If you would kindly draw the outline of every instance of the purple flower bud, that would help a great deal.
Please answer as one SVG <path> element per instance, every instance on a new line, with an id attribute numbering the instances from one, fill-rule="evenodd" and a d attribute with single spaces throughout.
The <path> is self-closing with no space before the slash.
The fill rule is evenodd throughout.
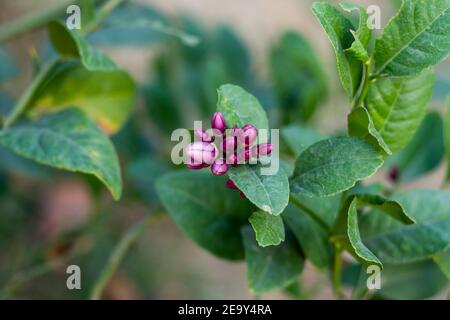
<path id="1" fill-rule="evenodd" d="M 272 144 L 268 143 L 263 143 L 253 147 L 251 153 L 253 157 L 255 157 L 259 158 L 260 156 L 264 156 L 270 154 L 272 151 Z"/>
<path id="2" fill-rule="evenodd" d="M 211 166 L 211 170 L 213 174 L 219 176 L 225 174 L 228 170 L 228 166 L 224 160 L 222 159 L 216 159 Z"/>
<path id="3" fill-rule="evenodd" d="M 248 161 L 251 157 L 252 156 L 251 151 L 249 147 L 246 147 L 242 149 L 238 152 L 238 162 L 240 163 L 244 163 L 248 162 Z"/>
<path id="4" fill-rule="evenodd" d="M 235 184 L 231 179 L 228 179 L 226 182 L 226 186 L 231 189 L 238 189 L 238 188 Z"/>
<path id="5" fill-rule="evenodd" d="M 393 166 L 389 171 L 388 173 L 388 177 L 391 182 L 396 182 L 398 180 L 400 173 L 400 171 L 398 167 L 397 166 Z"/>
<path id="6" fill-rule="evenodd" d="M 211 121 L 211 125 L 213 129 L 216 129 L 223 133 L 226 129 L 227 125 L 226 126 L 226 122 L 221 112 L 215 112 L 212 117 Z"/>
<path id="7" fill-rule="evenodd" d="M 224 153 L 231 152 L 233 152 L 237 147 L 237 137 L 230 135 L 232 136 L 227 136 L 223 141 L 223 149 Z"/>
<path id="8" fill-rule="evenodd" d="M 227 163 L 232 165 L 233 166 L 237 166 L 238 162 L 238 157 L 236 153 L 234 153 L 230 155 L 227 160 Z"/>
<path id="9" fill-rule="evenodd" d="M 204 168 L 205 167 L 207 166 L 204 164 L 200 164 L 188 163 L 186 164 L 187 168 L 195 170 L 199 170 Z"/>
<path id="10" fill-rule="evenodd" d="M 242 129 L 242 130 L 239 136 L 239 142 L 244 145 L 248 146 L 252 144 L 256 141 L 258 135 L 258 131 L 254 126 L 250 124 L 246 124 Z"/>
<path id="11" fill-rule="evenodd" d="M 241 198 L 246 199 L 247 199 L 247 198 L 243 192 L 241 190 L 240 193 Z"/>
<path id="12" fill-rule="evenodd" d="M 205 142 L 212 142 L 214 139 L 214 137 L 212 137 L 204 130 L 199 129 L 195 129 L 194 131 L 194 135 L 202 141 Z"/>
<path id="13" fill-rule="evenodd" d="M 190 144 L 186 147 L 185 154 L 187 159 L 187 163 L 191 165 L 194 164 L 196 165 L 201 164 L 211 164 L 215 159 L 217 153 L 214 145 L 206 142 L 197 141 Z"/>

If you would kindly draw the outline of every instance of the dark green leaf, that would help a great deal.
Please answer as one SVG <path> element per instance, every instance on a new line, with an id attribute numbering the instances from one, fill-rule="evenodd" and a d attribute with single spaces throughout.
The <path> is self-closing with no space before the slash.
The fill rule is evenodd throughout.
<path id="1" fill-rule="evenodd" d="M 275 246 L 280 244 L 285 238 L 285 232 L 283 222 L 280 216 L 276 216 L 266 212 L 262 211 L 256 211 L 250 216 L 249 220 L 251 224 L 256 235 L 256 239 L 260 247 Z"/>
<path id="2" fill-rule="evenodd" d="M 417 74 L 426 68 L 436 64 L 447 56 L 450 51 L 450 35 L 448 31 L 450 27 L 450 0 L 403 0 L 403 3 L 398 13 L 388 24 L 384 29 L 383 33 L 376 43 L 374 56 L 376 71 L 378 73 L 386 73 L 392 76 L 401 76 Z"/>
<path id="3" fill-rule="evenodd" d="M 383 157 L 373 146 L 357 138 L 351 137 L 336 137 L 321 141 L 311 146 L 302 153 L 296 162 L 294 175 L 291 181 L 291 192 L 303 194 L 309 196 L 328 196 L 337 194 L 354 186 L 356 182 L 372 175 L 383 164 Z"/>
<path id="4" fill-rule="evenodd" d="M 158 179 L 156 183 L 156 190 L 163 204 L 180 229 L 201 247 L 220 257 L 233 260 L 241 259 L 245 256 L 240 233 L 240 227 L 245 224 L 252 211 L 248 202 L 240 198 L 238 193 L 225 187 L 225 178 L 213 176 L 210 172 L 196 171 L 179 171 L 167 174 Z"/>
<path id="5" fill-rule="evenodd" d="M 320 134 L 313 129 L 297 124 L 292 124 L 282 128 L 281 131 L 281 136 L 288 146 L 296 158 L 307 148 L 313 144 L 317 142 L 326 138 L 326 136 Z"/>
<path id="6" fill-rule="evenodd" d="M 113 146 L 109 140 L 97 127 L 93 122 L 80 111 L 75 109 L 69 109 L 43 118 L 35 122 L 26 123 L 0 131 L 0 145 L 26 158 L 34 160 L 42 164 L 66 170 L 85 173 L 94 175 L 106 185 L 115 199 L 119 199 L 122 191 L 122 186 L 119 163 Z"/>
<path id="7" fill-rule="evenodd" d="M 256 241 L 254 232 L 250 226 L 244 226 L 241 230 L 245 248 L 245 257 L 247 264 L 247 270 L 248 284 L 249 288 L 253 293 L 258 294 L 286 287 L 294 282 L 301 272 L 303 268 L 303 259 L 300 255 L 292 239 L 288 237 L 284 242 L 277 246 L 272 246 L 263 248 L 258 245 Z"/>

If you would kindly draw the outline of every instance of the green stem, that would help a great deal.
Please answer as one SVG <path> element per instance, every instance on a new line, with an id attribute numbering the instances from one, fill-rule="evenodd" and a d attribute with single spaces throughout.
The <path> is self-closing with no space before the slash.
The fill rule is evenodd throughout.
<path id="1" fill-rule="evenodd" d="M 10 127 L 16 120 L 20 117 L 27 107 L 29 102 L 33 97 L 34 93 L 41 84 L 41 83 L 47 76 L 55 66 L 57 64 L 57 60 L 53 60 L 40 70 L 38 74 L 35 76 L 18 101 L 13 109 L 5 118 L 3 123 L 3 127 L 6 128 Z"/>
<path id="2" fill-rule="evenodd" d="M 342 262 L 342 250 L 340 246 L 336 245 L 335 246 L 334 259 L 332 273 L 332 277 L 333 289 L 337 299 L 342 299 L 344 298 L 343 294 L 341 290 L 341 284 Z"/>
<path id="3" fill-rule="evenodd" d="M 38 12 L 32 12 L 16 19 L 11 22 L 0 28 L 0 43 L 18 35 L 25 33 L 36 28 L 38 28 L 46 24 L 52 20 L 65 13 L 68 6 L 73 4 L 77 4 L 80 0 L 60 0 L 55 4 Z"/>
<path id="4" fill-rule="evenodd" d="M 292 195 L 291 194 L 289 198 L 291 202 L 303 211 L 309 216 L 324 229 L 327 233 L 331 233 L 330 227 L 315 213 L 307 207 L 304 205 L 297 199 Z"/>
<path id="5" fill-rule="evenodd" d="M 355 108 L 361 105 L 362 105 L 367 94 L 369 89 L 371 80 L 370 79 L 370 62 L 364 64 L 363 69 L 362 79 L 361 82 L 360 87 L 356 96 L 352 103 L 351 109 L 353 110 Z"/>
<path id="6" fill-rule="evenodd" d="M 100 299 L 103 291 L 105 287 L 110 279 L 115 273 L 120 264 L 128 250 L 131 246 L 147 228 L 156 215 L 147 215 L 144 219 L 140 221 L 129 229 L 125 234 L 114 249 L 109 258 L 107 262 L 93 286 L 93 288 L 90 294 L 90 299 L 95 300 Z"/>

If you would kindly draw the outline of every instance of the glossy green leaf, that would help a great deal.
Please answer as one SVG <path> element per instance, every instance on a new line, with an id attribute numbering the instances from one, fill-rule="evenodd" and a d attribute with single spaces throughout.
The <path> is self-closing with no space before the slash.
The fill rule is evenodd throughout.
<path id="1" fill-rule="evenodd" d="M 374 56 L 376 73 L 385 73 L 391 76 L 404 76 L 417 74 L 426 68 L 436 64 L 447 57 L 450 51 L 450 35 L 448 31 L 450 27 L 450 0 L 403 0 L 403 3 L 398 13 L 388 24 L 385 28 L 381 36 L 376 42 Z"/>
<path id="2" fill-rule="evenodd" d="M 296 158 L 306 149 L 313 144 L 317 142 L 326 138 L 326 136 L 322 135 L 313 129 L 299 124 L 292 124 L 285 127 L 281 128 L 281 136 L 283 140 L 287 145 Z"/>
<path id="3" fill-rule="evenodd" d="M 45 113 L 57 111 L 70 107 L 76 107 L 81 109 L 88 115 L 106 132 L 110 134 L 115 133 L 125 122 L 128 118 L 132 110 L 135 100 L 135 86 L 133 81 L 127 73 L 118 70 L 109 72 L 97 71 L 88 71 L 76 61 L 70 61 L 68 62 L 58 62 L 51 66 L 50 68 L 38 83 L 31 83 L 32 91 L 24 102 L 29 114 L 34 117 Z"/>
<path id="4" fill-rule="evenodd" d="M 76 57 L 80 58 L 84 67 L 88 70 L 93 71 L 111 71 L 119 69 L 113 61 L 111 61 L 107 55 L 98 49 L 92 46 L 75 30 L 69 30 L 60 22 L 53 22 L 49 23 L 48 28 L 49 36 L 53 46 L 62 57 L 67 57 L 71 58 Z"/>
<path id="5" fill-rule="evenodd" d="M 308 210 L 312 212 L 317 216 L 330 228 L 334 225 L 339 209 L 342 196 L 340 194 L 332 196 L 322 197 L 312 197 L 299 193 L 291 191 L 291 197 L 295 198 L 299 202 Z"/>
<path id="6" fill-rule="evenodd" d="M 449 161 L 448 165 L 447 174 L 447 180 L 450 180 L 450 130 L 450 95 L 447 100 L 447 107 L 444 125 L 444 130 L 445 148 L 447 157 L 447 161 Z"/>
<path id="7" fill-rule="evenodd" d="M 359 5 L 350 3 L 342 3 L 341 5 L 342 9 L 349 12 L 354 11 L 358 11 L 359 15 L 359 23 L 358 27 L 356 31 L 351 30 L 354 40 L 350 48 L 345 50 L 352 56 L 362 61 L 363 62 L 367 62 L 369 59 L 369 46 L 372 35 L 372 30 L 370 29 L 368 24 L 369 20 L 368 14 L 365 8 Z"/>
<path id="8" fill-rule="evenodd" d="M 289 187 L 288 178 L 284 170 L 279 169 L 275 174 L 262 175 L 262 165 L 239 165 L 236 167 L 231 167 L 228 173 L 230 178 L 252 203 L 262 210 L 270 213 L 274 215 L 278 215 L 284 210 L 288 203 L 289 199 Z"/>
<path id="9" fill-rule="evenodd" d="M 365 100 L 365 105 L 373 121 L 375 128 L 393 153 L 401 149 L 410 141 L 426 113 L 426 108 L 431 99 L 434 80 L 434 74 L 432 70 L 427 70 L 419 75 L 411 77 L 395 78 L 387 78 L 379 79 L 371 85 Z"/>
<path id="10" fill-rule="evenodd" d="M 280 216 L 276 216 L 266 212 L 262 211 L 256 211 L 250 216 L 249 221 L 251 224 L 256 235 L 256 239 L 260 247 L 275 246 L 280 244 L 285 238 L 285 232 L 283 222 Z"/>
<path id="11" fill-rule="evenodd" d="M 351 22 L 338 10 L 329 3 L 321 2 L 315 2 L 312 9 L 314 14 L 327 34 L 335 53 L 337 61 L 337 66 L 340 79 L 344 89 L 349 96 L 353 96 L 359 84 L 360 74 L 361 70 L 359 61 L 347 55 L 344 50 L 350 48 L 353 42 L 354 38 L 351 32 L 354 28 Z"/>
<path id="12" fill-rule="evenodd" d="M 383 164 L 383 157 L 374 147 L 360 139 L 352 137 L 334 137 L 314 144 L 304 151 L 296 161 L 294 175 L 291 181 L 291 192 L 303 194 L 309 196 L 328 196 L 336 194 L 351 188 L 356 182 L 372 175 Z"/>
<path id="13" fill-rule="evenodd" d="M 227 84 L 219 87 L 218 92 L 217 110 L 221 112 L 225 118 L 229 129 L 236 125 L 240 128 L 246 124 L 251 124 L 260 129 L 269 129 L 267 116 L 265 111 L 255 97 L 243 89 L 238 86 Z"/>
<path id="14" fill-rule="evenodd" d="M 389 168 L 396 168 L 398 171 L 398 181 L 410 181 L 427 173 L 436 168 L 440 163 L 444 155 L 444 143 L 443 122 L 441 117 L 437 112 L 432 112 L 425 117 L 416 133 L 407 146 L 391 158 L 386 160 L 386 166 Z"/>
<path id="15" fill-rule="evenodd" d="M 242 259 L 245 255 L 239 228 L 246 223 L 252 211 L 251 207 L 248 202 L 240 198 L 239 193 L 225 187 L 226 178 L 213 176 L 210 172 L 198 171 L 178 171 L 161 176 L 156 183 L 156 191 L 164 206 L 180 229 L 201 247 L 220 257 L 233 260 Z"/>
<path id="16" fill-rule="evenodd" d="M 318 55 L 304 37 L 297 33 L 293 32 L 286 32 L 281 37 L 278 43 L 271 49 L 270 58 L 270 69 L 271 77 L 282 113 L 281 116 L 283 121 L 296 120 L 298 119 L 307 120 L 313 115 L 319 105 L 327 96 L 327 83 L 324 70 L 321 63 L 318 59 Z"/>
<path id="17" fill-rule="evenodd" d="M 393 154 L 389 147 L 384 141 L 381 135 L 375 127 L 371 117 L 367 110 L 363 107 L 357 107 L 349 114 L 348 119 L 348 131 L 349 135 L 357 137 L 362 139 L 368 142 L 388 155 Z"/>
<path id="18" fill-rule="evenodd" d="M 282 216 L 285 221 L 294 234 L 306 257 L 316 266 L 320 268 L 323 268 L 328 266 L 330 262 L 331 250 L 328 233 L 304 211 L 294 205 L 290 204 L 286 209 Z"/>
<path id="19" fill-rule="evenodd" d="M 75 109 L 71 109 L 47 116 L 34 122 L 28 122 L 0 131 L 0 145 L 24 157 L 49 166 L 70 171 L 80 172 L 94 175 L 106 185 L 115 199 L 119 199 L 121 194 L 122 186 L 119 163 L 114 147 L 107 137 L 101 132 L 93 122 L 80 111 Z"/>
<path id="20" fill-rule="evenodd" d="M 288 237 L 284 242 L 277 246 L 272 246 L 263 248 L 259 246 L 255 239 L 255 234 L 250 226 L 244 226 L 241 230 L 245 248 L 245 257 L 247 264 L 247 275 L 249 288 L 253 293 L 258 294 L 286 287 L 295 281 L 303 269 L 303 259 L 300 255 L 297 248 L 291 238 Z"/>

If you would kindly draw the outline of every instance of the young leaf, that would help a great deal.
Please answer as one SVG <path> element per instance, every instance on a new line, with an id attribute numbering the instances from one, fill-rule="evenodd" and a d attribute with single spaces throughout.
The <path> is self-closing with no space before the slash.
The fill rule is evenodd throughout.
<path id="1" fill-rule="evenodd" d="M 218 92 L 217 110 L 223 113 L 229 129 L 236 125 L 240 128 L 246 124 L 251 124 L 259 129 L 269 129 L 267 116 L 265 111 L 261 106 L 259 102 L 255 97 L 238 86 L 227 84 L 219 87 Z"/>
<path id="2" fill-rule="evenodd" d="M 252 203 L 262 210 L 274 215 L 278 215 L 284 210 L 288 203 L 289 199 L 289 187 L 288 178 L 284 170 L 279 169 L 276 174 L 266 175 L 261 175 L 261 165 L 239 165 L 236 167 L 231 167 L 228 173 L 230 178 Z"/>
<path id="3" fill-rule="evenodd" d="M 240 199 L 239 194 L 226 188 L 224 177 L 215 177 L 208 172 L 198 171 L 178 171 L 161 176 L 156 183 L 156 191 L 164 206 L 180 229 L 201 247 L 220 257 L 232 260 L 242 259 L 244 255 L 244 250 L 240 233 L 240 227 L 245 224 L 251 213 L 251 207 L 248 202 Z"/>
<path id="4" fill-rule="evenodd" d="M 275 246 L 280 244 L 285 238 L 285 232 L 283 222 L 280 216 L 276 216 L 266 212 L 262 211 L 256 211 L 250 216 L 249 220 L 251 224 L 256 235 L 256 239 L 260 247 Z"/>
<path id="5" fill-rule="evenodd" d="M 434 74 L 433 70 L 426 70 L 419 75 L 411 77 L 395 78 L 387 78 L 379 79 L 371 85 L 365 100 L 365 105 L 373 121 L 374 126 L 390 149 L 394 153 L 404 147 L 410 140 L 419 126 L 426 113 L 426 108 L 431 99 L 434 80 Z"/>
<path id="6" fill-rule="evenodd" d="M 291 192 L 304 194 L 308 196 L 328 196 L 337 194 L 354 186 L 356 182 L 372 175 L 383 163 L 383 157 L 374 147 L 360 139 L 352 137 L 334 137 L 314 144 L 304 151 L 296 161 L 294 175 L 291 181 Z"/>
<path id="7" fill-rule="evenodd" d="M 255 239 L 255 234 L 250 226 L 245 226 L 241 229 L 245 250 L 245 257 L 247 264 L 247 276 L 249 289 L 256 294 L 261 294 L 265 292 L 283 288 L 293 283 L 302 271 L 304 262 L 291 238 L 288 237 L 284 242 L 277 246 L 272 246 L 263 248 L 258 245 Z"/>
<path id="8" fill-rule="evenodd" d="M 348 54 L 365 63 L 369 60 L 369 46 L 372 35 L 372 31 L 368 25 L 368 14 L 365 8 L 359 5 L 354 4 L 350 3 L 341 3 L 341 7 L 346 11 L 350 12 L 356 9 L 359 13 L 359 25 L 357 31 L 351 30 L 351 32 L 354 38 L 354 42 L 352 43 L 351 47 L 345 50 Z"/>
<path id="9" fill-rule="evenodd" d="M 362 139 L 368 142 L 388 155 L 393 154 L 389 147 L 384 141 L 382 137 L 375 127 L 371 117 L 367 110 L 363 107 L 356 107 L 348 116 L 348 131 L 349 135 L 357 137 Z"/>
<path id="10" fill-rule="evenodd" d="M 399 76 L 414 75 L 444 59 L 450 53 L 450 34 L 448 31 L 450 27 L 450 0 L 403 0 L 403 3 L 398 13 L 388 24 L 384 29 L 382 35 L 376 42 L 374 56 L 376 73 L 381 74 L 387 74 L 391 76 Z"/>
<path id="11" fill-rule="evenodd" d="M 296 158 L 307 148 L 313 144 L 321 140 L 323 140 L 327 137 L 320 134 L 314 130 L 308 127 L 303 126 L 298 124 L 292 124 L 285 127 L 281 128 L 281 136 L 284 141 L 292 152 Z"/>
<path id="12" fill-rule="evenodd" d="M 326 267 L 330 264 L 331 248 L 329 241 L 329 236 L 326 230 L 302 210 L 294 205 L 290 204 L 283 213 L 283 218 L 295 236 L 306 257 L 316 266 L 320 268 Z"/>
<path id="13" fill-rule="evenodd" d="M 108 56 L 98 49 L 92 46 L 75 30 L 69 30 L 60 22 L 55 21 L 48 24 L 48 28 L 49 36 L 53 46 L 61 56 L 71 58 L 76 57 L 80 57 L 83 65 L 87 70 L 94 71 L 111 71 L 119 69 L 116 64 L 108 58 Z"/>
<path id="14" fill-rule="evenodd" d="M 129 117 L 135 100 L 135 86 L 132 80 L 128 74 L 120 70 L 107 72 L 97 71 L 89 71 L 84 68 L 76 61 L 71 61 L 67 62 L 57 62 L 33 89 L 26 102 L 26 108 L 31 116 L 37 116 L 48 112 L 52 112 L 64 109 L 68 107 L 76 107 L 81 109 L 88 115 L 106 132 L 110 134 L 117 132 Z"/>
<path id="15" fill-rule="evenodd" d="M 109 140 L 97 127 L 91 120 L 80 111 L 75 109 L 70 109 L 47 116 L 34 122 L 28 122 L 0 131 L 0 145 L 24 157 L 49 166 L 70 171 L 80 172 L 94 175 L 107 186 L 116 200 L 121 197 L 122 186 L 119 163 L 113 146 Z"/>
<path id="16" fill-rule="evenodd" d="M 397 171 L 398 175 L 397 181 L 410 181 L 436 168 L 440 163 L 444 155 L 444 143 L 443 122 L 441 117 L 437 112 L 432 112 L 425 117 L 415 135 L 407 146 L 391 158 L 387 159 L 386 166 Z"/>
<path id="17" fill-rule="evenodd" d="M 314 14 L 325 31 L 331 43 L 335 53 L 337 61 L 337 66 L 340 79 L 344 89 L 349 96 L 353 96 L 358 86 L 361 72 L 361 67 L 360 62 L 349 56 L 347 56 L 344 50 L 351 47 L 354 38 L 350 30 L 354 28 L 351 22 L 338 10 L 330 4 L 323 2 L 317 2 L 313 4 L 313 12 Z"/>

